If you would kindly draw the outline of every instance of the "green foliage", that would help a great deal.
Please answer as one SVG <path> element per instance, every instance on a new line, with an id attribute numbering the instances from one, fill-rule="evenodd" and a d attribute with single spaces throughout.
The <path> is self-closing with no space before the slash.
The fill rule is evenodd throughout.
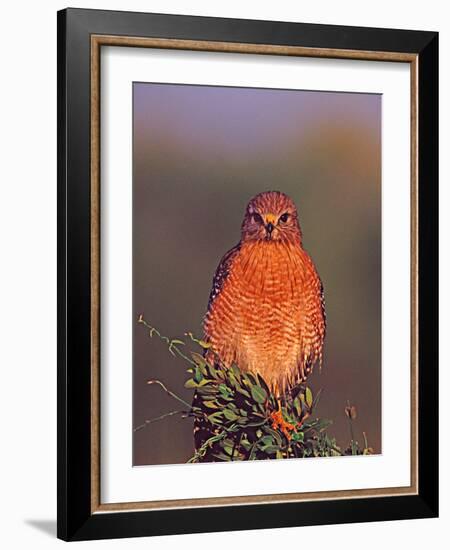
<path id="1" fill-rule="evenodd" d="M 242 371 L 235 365 L 227 369 L 217 360 L 213 362 L 207 361 L 203 354 L 196 351 L 186 351 L 186 343 L 181 340 L 171 340 L 163 336 L 140 316 L 138 321 L 149 330 L 149 337 L 157 336 L 165 341 L 171 354 L 176 355 L 188 363 L 188 377 L 184 386 L 195 391 L 194 404 L 187 411 L 174 411 L 159 418 L 178 413 L 193 417 L 202 424 L 202 433 L 208 434 L 188 462 L 253 460 L 260 459 L 320 457 L 338 456 L 345 454 L 371 454 L 364 434 L 365 446 L 361 449 L 353 437 L 352 421 L 356 415 L 356 409 L 349 414 L 347 406 L 345 411 L 349 419 L 352 439 L 348 448 L 342 451 L 327 431 L 333 421 L 313 417 L 313 410 L 320 396 L 320 392 L 314 397 L 310 388 L 303 384 L 296 386 L 281 398 L 272 394 L 267 384 L 260 375 Z M 208 343 L 197 339 L 190 333 L 186 333 L 191 341 L 203 352 L 210 347 Z M 152 380 L 148 383 L 157 383 L 172 397 L 181 402 L 187 403 L 169 390 L 159 381 Z M 149 420 L 138 429 L 153 421 Z M 178 348 L 183 345 L 183 352 Z"/>
<path id="2" fill-rule="evenodd" d="M 281 400 L 273 395 L 262 377 L 248 372 L 243 372 L 235 365 L 230 368 L 225 368 L 219 364 L 209 364 L 202 356 L 196 356 L 196 366 L 188 369 L 191 376 L 184 386 L 196 389 L 195 405 L 192 409 L 192 415 L 203 421 L 203 426 L 211 435 L 195 453 L 189 462 L 246 460 L 324 456 L 334 456 L 342 454 L 334 439 L 327 435 L 326 430 L 332 422 L 312 418 L 313 400 L 311 389 L 299 385 Z"/>

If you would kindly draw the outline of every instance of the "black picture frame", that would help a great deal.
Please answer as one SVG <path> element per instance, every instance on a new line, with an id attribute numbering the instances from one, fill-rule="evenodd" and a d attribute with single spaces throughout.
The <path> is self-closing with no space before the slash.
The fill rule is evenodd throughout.
<path id="1" fill-rule="evenodd" d="M 58 13 L 58 362 L 58 537 L 65 540 L 78 540 L 265 528 L 434 517 L 438 516 L 438 33 L 430 32 L 184 16 L 77 9 L 66 9 Z M 418 271 L 418 495 L 256 504 L 245 505 L 245 514 L 239 505 L 93 513 L 91 503 L 93 477 L 91 455 L 91 282 L 90 215 L 91 148 L 90 73 L 92 35 L 109 35 L 337 49 L 342 50 L 412 53 L 418 56 Z"/>

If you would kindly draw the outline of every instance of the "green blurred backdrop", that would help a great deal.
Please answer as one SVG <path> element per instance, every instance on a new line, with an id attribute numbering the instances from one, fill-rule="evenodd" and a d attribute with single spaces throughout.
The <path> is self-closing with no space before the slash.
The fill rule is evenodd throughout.
<path id="1" fill-rule="evenodd" d="M 313 258 L 324 284 L 327 320 L 324 366 L 321 374 L 317 369 L 309 380 L 312 390 L 324 389 L 316 414 L 334 420 L 330 431 L 342 446 L 350 440 L 344 408 L 348 400 L 357 407 L 356 432 L 361 443 L 363 429 L 376 453 L 381 451 L 381 95 L 344 93 L 133 83 L 133 308 L 133 417 L 134 425 L 179 407 L 158 386 L 147 386 L 146 380 L 157 377 L 190 402 L 192 391 L 184 389 L 185 364 L 169 355 L 165 346 L 156 340 L 150 340 L 144 328 L 135 321 L 140 313 L 164 334 L 175 338 L 188 330 L 200 335 L 214 271 L 222 255 L 240 239 L 240 226 L 246 204 L 253 195 L 266 190 L 280 190 L 291 196 L 297 204 L 305 248 Z M 133 434 L 133 465 L 185 462 L 193 453 L 191 420 L 171 416 Z"/>

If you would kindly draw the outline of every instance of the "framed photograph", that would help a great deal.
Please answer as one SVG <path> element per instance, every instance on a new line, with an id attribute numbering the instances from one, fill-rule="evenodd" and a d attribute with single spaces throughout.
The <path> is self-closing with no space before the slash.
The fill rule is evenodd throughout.
<path id="1" fill-rule="evenodd" d="M 58 537 L 73 540 L 431 517 L 438 515 L 437 207 L 438 195 L 438 35 L 434 32 L 350 27 L 74 9 L 58 12 L 58 297 Z"/>

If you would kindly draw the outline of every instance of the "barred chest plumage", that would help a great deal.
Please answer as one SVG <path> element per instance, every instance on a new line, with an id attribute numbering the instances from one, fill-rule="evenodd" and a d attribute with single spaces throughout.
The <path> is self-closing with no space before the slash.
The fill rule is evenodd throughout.
<path id="1" fill-rule="evenodd" d="M 307 253 L 298 244 L 270 241 L 257 241 L 242 244 L 233 257 L 229 265 L 227 276 L 205 319 L 205 335 L 211 343 L 214 351 L 226 366 L 236 363 L 241 369 L 260 373 L 274 392 L 280 393 L 284 388 L 305 378 L 313 363 L 320 359 L 324 330 L 321 283 L 314 266 Z"/>

